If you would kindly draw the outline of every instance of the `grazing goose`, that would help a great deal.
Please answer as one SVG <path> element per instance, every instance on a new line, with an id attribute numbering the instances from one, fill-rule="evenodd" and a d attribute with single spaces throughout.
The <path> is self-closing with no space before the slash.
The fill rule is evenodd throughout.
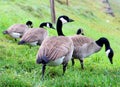
<path id="1" fill-rule="evenodd" d="M 43 27 L 45 26 L 50 28 L 55 29 L 52 24 L 48 22 L 43 22 L 45 23 L 41 23 L 39 27 L 41 28 L 30 28 L 23 36 L 18 44 L 20 45 L 23 44 L 30 44 L 32 46 L 37 45 L 41 45 L 42 42 L 48 35 L 47 29 L 46 31 Z"/>
<path id="2" fill-rule="evenodd" d="M 63 33 L 62 32 L 62 26 L 63 24 L 68 22 L 72 22 L 73 20 L 66 16 L 60 16 L 57 21 L 57 26 L 56 24 L 57 30 L 57 32 L 59 36 L 56 36 L 48 37 L 42 42 L 41 46 L 38 51 L 37 56 L 37 60 L 35 61 L 39 64 L 42 64 L 42 78 L 44 77 L 45 69 L 46 69 L 46 65 L 52 66 L 56 66 L 62 64 L 63 64 L 63 76 L 66 70 L 67 65 L 69 60 L 71 60 L 74 47 L 72 40 L 68 37 L 65 37 Z"/>
<path id="3" fill-rule="evenodd" d="M 79 28 L 76 33 L 77 35 L 82 34 L 80 35 L 84 35 L 83 29 Z"/>
<path id="4" fill-rule="evenodd" d="M 31 21 L 27 21 L 26 24 L 15 24 L 9 27 L 8 30 L 4 31 L 3 30 L 3 34 L 7 34 L 13 38 L 15 38 L 15 41 L 17 41 L 17 38 L 21 38 L 23 34 L 27 31 L 29 27 L 33 27 L 32 24 L 32 22 Z"/>
<path id="5" fill-rule="evenodd" d="M 84 58 L 88 57 L 88 56 L 92 55 L 92 54 L 97 52 L 100 51 L 104 44 L 105 46 L 105 50 L 107 55 L 109 59 L 111 64 L 113 64 L 112 58 L 113 58 L 114 53 L 107 38 L 103 37 L 102 37 L 99 39 L 95 41 L 90 38 L 87 37 L 82 35 L 74 35 L 76 36 L 71 36 L 72 42 L 73 40 L 74 48 L 73 57 L 72 61 L 72 65 L 74 65 L 74 60 L 75 58 L 80 60 L 82 70 L 83 68 L 84 70 L 83 62 Z"/>

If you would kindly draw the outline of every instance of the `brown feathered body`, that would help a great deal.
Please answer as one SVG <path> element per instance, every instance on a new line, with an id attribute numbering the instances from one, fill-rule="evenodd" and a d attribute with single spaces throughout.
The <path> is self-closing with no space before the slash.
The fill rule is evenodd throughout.
<path id="1" fill-rule="evenodd" d="M 15 24 L 11 26 L 8 28 L 9 29 L 5 31 L 6 33 L 7 34 L 14 38 L 18 38 L 22 37 L 23 34 L 29 29 L 27 25 L 23 24 Z"/>
<path id="2" fill-rule="evenodd" d="M 76 36 L 71 36 L 72 42 L 73 40 L 74 47 L 73 58 L 83 59 L 84 58 L 89 56 L 94 53 L 99 51 L 101 48 L 101 47 L 96 44 L 95 41 L 88 37 L 81 35 L 74 35 Z"/>
<path id="3" fill-rule="evenodd" d="M 55 66 L 61 64 L 68 63 L 68 62 L 72 57 L 72 55 L 74 47 L 73 43 L 71 39 L 67 37 L 61 36 L 57 37 L 59 36 L 52 36 L 54 37 L 49 37 L 44 40 L 41 46 L 38 51 L 37 57 L 38 59 L 36 60 L 43 60 L 41 59 L 44 55 L 45 56 L 49 59 L 46 60 L 50 61 L 48 63 L 48 65 L 53 66 Z"/>
<path id="4" fill-rule="evenodd" d="M 36 43 L 40 45 L 41 45 L 42 42 L 48 35 L 47 29 L 46 31 L 44 28 L 30 28 L 23 36 L 20 41 L 25 41 L 23 42 L 28 43 L 32 45 L 36 45 Z"/>

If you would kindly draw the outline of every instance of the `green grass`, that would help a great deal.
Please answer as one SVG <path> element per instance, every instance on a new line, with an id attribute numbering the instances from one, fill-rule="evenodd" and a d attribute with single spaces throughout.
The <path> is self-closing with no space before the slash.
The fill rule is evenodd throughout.
<path id="1" fill-rule="evenodd" d="M 39 47 L 37 46 L 30 49 L 29 48 L 29 47 L 24 45 L 22 46 L 17 45 L 17 43 L 13 39 L 6 35 L 2 35 L 2 31 L 6 30 L 10 25 L 17 23 L 24 23 L 28 20 L 29 20 L 33 21 L 34 25 L 34 27 L 38 27 L 40 23 L 47 21 L 51 21 L 51 16 L 49 7 L 49 0 L 15 0 L 1 0 L 0 3 L 0 37 L 0 87 L 119 87 L 120 85 L 119 80 L 120 82 L 120 60 L 119 56 L 120 44 L 119 37 L 120 39 L 120 12 L 119 7 L 120 1 L 118 0 L 110 0 L 112 6 L 116 16 L 115 18 L 112 17 L 103 13 L 102 4 L 99 0 L 91 0 L 91 2 L 88 0 L 70 0 L 69 6 L 65 6 L 65 0 L 61 0 L 64 4 L 60 4 L 57 0 L 55 0 L 56 11 L 56 15 L 57 17 L 61 15 L 67 15 L 71 18 L 75 20 L 76 21 L 71 23 L 63 25 L 63 31 L 67 36 L 75 34 L 78 28 L 83 28 L 84 30 L 85 35 L 92 38 L 96 40 L 100 38 L 100 37 L 104 37 L 108 38 L 110 42 L 115 54 L 113 60 L 114 65 L 111 65 L 106 55 L 103 47 L 101 51 L 86 58 L 84 63 L 85 67 L 85 71 L 80 68 L 80 64 L 78 60 L 75 60 L 75 65 L 76 66 L 72 67 L 71 60 L 68 65 L 67 70 L 64 76 L 62 76 L 62 65 L 55 67 L 50 67 L 48 66 L 45 73 L 45 78 L 43 82 L 41 79 L 41 65 L 36 64 L 36 55 Z M 47 28 L 48 31 L 50 36 L 57 35 L 56 31 Z M 109 20 L 109 22 L 106 21 Z"/>

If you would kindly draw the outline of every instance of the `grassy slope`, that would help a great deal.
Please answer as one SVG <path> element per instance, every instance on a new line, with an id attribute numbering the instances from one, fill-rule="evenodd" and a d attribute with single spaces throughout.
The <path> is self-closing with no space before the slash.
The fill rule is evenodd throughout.
<path id="1" fill-rule="evenodd" d="M 116 5 L 116 3 L 120 3 L 119 0 L 113 1 L 115 0 L 110 0 L 112 3 L 111 7 L 112 6 L 115 12 L 116 16 L 117 17 L 113 18 L 107 15 L 102 12 L 103 10 L 101 6 L 102 4 L 97 0 L 91 0 L 91 2 L 87 2 L 90 0 L 70 0 L 70 4 L 71 5 L 67 6 L 63 3 L 63 4 L 58 3 L 57 0 L 55 1 L 56 11 L 56 15 L 57 17 L 61 15 L 67 15 L 75 20 L 76 21 L 70 24 L 65 24 L 63 28 L 65 35 L 74 35 L 76 31 L 80 27 L 84 29 L 85 33 L 85 35 L 90 37 L 96 40 L 100 37 L 104 37 L 103 36 L 108 38 L 115 53 L 114 60 L 114 64 L 112 65 L 110 64 L 108 59 L 105 54 L 104 49 L 104 48 L 99 52 L 91 56 L 87 59 L 85 61 L 85 69 L 84 71 L 80 69 L 79 61 L 76 60 L 76 63 L 74 67 L 75 68 L 71 67 L 71 62 L 69 62 L 68 68 L 66 73 L 65 76 L 61 76 L 62 72 L 62 66 L 54 67 L 56 68 L 48 67 L 47 67 L 45 75 L 45 80 L 41 82 L 40 76 L 41 78 L 41 65 L 37 65 L 35 62 L 36 58 L 36 54 L 39 47 L 34 47 L 30 50 L 28 46 L 18 46 L 16 42 L 14 42 L 14 40 L 7 36 L 2 36 L 2 31 L 6 29 L 11 25 L 15 23 L 24 23 L 28 20 L 32 20 L 34 24 L 35 27 L 38 27 L 41 22 L 45 21 L 49 21 L 51 20 L 50 15 L 49 4 L 49 0 L 32 0 L 34 1 L 28 0 L 17 0 L 5 1 L 1 0 L 0 3 L 0 37 L 0 87 L 10 86 L 11 87 L 22 87 L 20 86 L 27 87 L 50 87 L 48 86 L 57 87 L 74 87 L 87 86 L 85 87 L 94 86 L 98 86 L 102 87 L 102 86 L 106 87 L 111 86 L 115 87 L 120 85 L 119 80 L 120 82 L 120 62 L 119 55 L 120 45 L 119 47 L 120 41 L 117 39 L 120 38 L 119 32 L 120 34 L 120 15 L 119 17 L 120 12 L 118 8 L 120 7 L 120 6 Z M 55 35 L 57 36 L 56 31 L 48 29 L 50 36 Z M 107 22 L 108 19 L 111 22 Z M 64 3 L 64 0 L 60 0 L 63 1 Z"/>

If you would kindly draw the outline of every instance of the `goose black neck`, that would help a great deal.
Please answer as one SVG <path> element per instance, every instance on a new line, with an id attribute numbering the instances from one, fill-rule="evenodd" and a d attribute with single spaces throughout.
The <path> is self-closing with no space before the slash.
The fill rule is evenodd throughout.
<path id="1" fill-rule="evenodd" d="M 41 23 L 39 27 L 42 28 L 47 25 L 45 24 L 47 23 L 42 23 L 42 25 Z"/>
<path id="2" fill-rule="evenodd" d="M 106 50 L 110 49 L 110 45 L 108 40 L 106 40 L 108 39 L 103 37 L 101 38 L 100 39 L 96 41 L 97 45 L 99 45 L 100 47 L 104 46 L 102 45 L 105 44 L 105 50 L 108 51 Z"/>
<path id="3" fill-rule="evenodd" d="M 58 36 L 65 36 L 62 31 L 62 22 L 58 19 L 56 27 L 57 29 Z"/>

